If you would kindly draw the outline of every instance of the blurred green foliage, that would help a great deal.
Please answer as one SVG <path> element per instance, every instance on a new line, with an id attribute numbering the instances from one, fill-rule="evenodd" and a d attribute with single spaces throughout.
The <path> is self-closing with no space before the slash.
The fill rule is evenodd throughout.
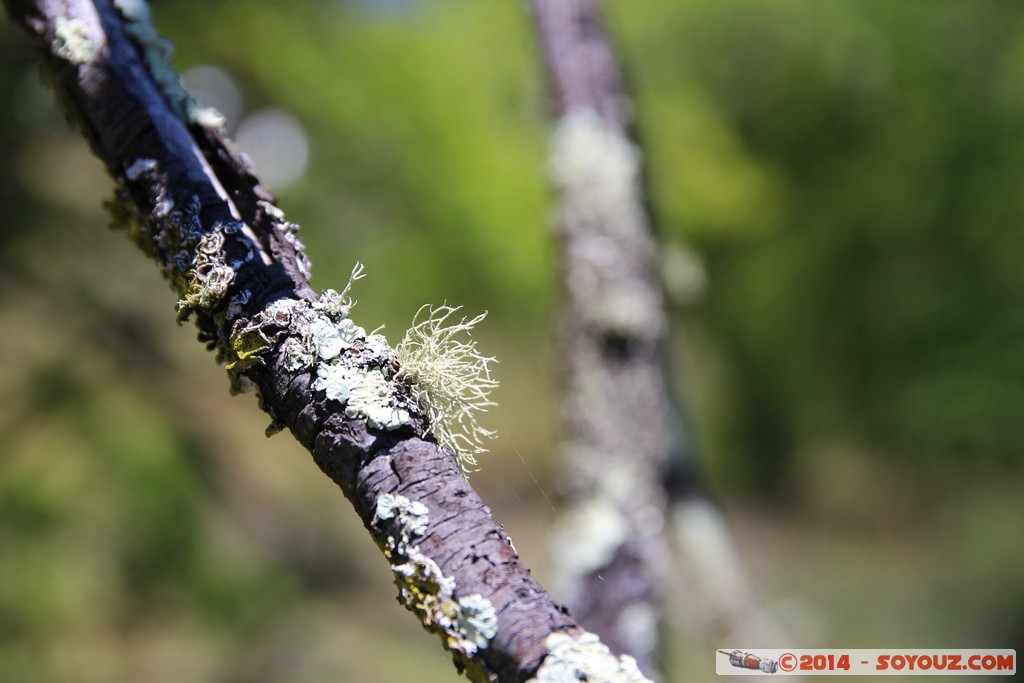
<path id="1" fill-rule="evenodd" d="M 1011 646 L 1024 638 L 1020 483 L 1024 430 L 1024 268 L 1024 7 L 1002 0 L 836 1 L 613 0 L 607 10 L 636 101 L 637 132 L 647 159 L 651 205 L 667 254 L 667 280 L 705 284 L 680 291 L 672 312 L 679 334 L 672 350 L 708 484 L 730 510 L 758 582 L 804 646 Z M 0 89 L 11 103 L 0 111 L 0 353 L 0 681 L 193 681 L 451 680 L 450 663 L 391 600 L 386 569 L 333 489 L 287 436 L 266 441 L 252 401 L 227 397 L 227 384 L 188 331 L 173 326 L 173 297 L 130 244 L 105 230 L 100 202 L 112 186 L 75 134 L 66 130 L 35 75 L 34 57 L 13 27 L 0 25 Z M 282 207 L 303 226 L 317 287 L 340 286 L 357 258 L 369 267 L 356 292 L 362 324 L 398 336 L 421 303 L 445 301 L 491 311 L 480 345 L 500 358 L 499 440 L 474 481 L 543 578 L 542 542 L 550 511 L 532 475 L 546 488 L 554 466 L 557 368 L 551 337 L 557 288 L 555 255 L 547 228 L 544 88 L 524 3 L 227 0 L 219 3 L 154 1 L 157 24 L 176 43 L 179 68 L 213 64 L 237 79 L 246 109 L 285 108 L 305 126 L 312 154 L 304 181 L 280 192 Z M 709 657 L 683 634 L 670 680 L 705 671 Z"/>
<path id="2" fill-rule="evenodd" d="M 657 12 L 628 12 L 624 2 L 614 6 L 623 27 L 623 50 L 632 68 L 642 133 L 647 138 L 655 208 L 668 237 L 690 241 L 705 257 L 712 285 L 698 314 L 731 367 L 735 407 L 718 444 L 735 453 L 736 472 L 750 484 L 785 481 L 785 461 L 803 439 L 843 434 L 926 465 L 950 459 L 965 467 L 980 460 L 1018 462 L 1024 430 L 1018 407 L 1024 404 L 1024 326 L 1014 304 L 1024 289 L 1018 258 L 1024 246 L 1024 208 L 1015 189 L 1024 181 L 1024 95 L 1024 11 L 1010 3 L 771 3 L 741 2 L 718 8 L 684 2 L 669 21 Z"/>

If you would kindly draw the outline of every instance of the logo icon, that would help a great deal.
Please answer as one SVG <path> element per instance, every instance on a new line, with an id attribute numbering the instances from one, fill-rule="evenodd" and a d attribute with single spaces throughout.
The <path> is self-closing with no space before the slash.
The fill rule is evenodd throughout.
<path id="1" fill-rule="evenodd" d="M 764 673 L 773 674 L 777 672 L 778 668 L 778 663 L 774 660 L 766 658 L 762 658 L 752 654 L 743 652 L 736 650 L 729 652 L 722 650 L 718 650 L 718 653 L 726 655 L 729 659 L 730 664 L 735 667 L 744 669 L 759 670 Z"/>

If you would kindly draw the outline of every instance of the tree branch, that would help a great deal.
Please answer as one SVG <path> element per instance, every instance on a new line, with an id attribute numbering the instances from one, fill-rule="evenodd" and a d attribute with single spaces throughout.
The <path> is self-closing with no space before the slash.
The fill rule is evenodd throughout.
<path id="1" fill-rule="evenodd" d="M 616 57 L 603 27 L 598 0 L 531 0 L 552 97 L 555 122 L 550 144 L 550 173 L 558 194 L 554 225 L 560 242 L 563 295 L 560 328 L 564 391 L 565 470 L 562 478 L 567 507 L 553 534 L 558 595 L 565 598 L 579 621 L 617 649 L 633 654 L 645 670 L 652 671 L 656 663 L 663 580 L 669 558 L 666 536 L 666 497 L 663 484 L 673 443 L 673 408 L 663 353 L 667 325 L 656 260 L 657 252 L 641 188 L 641 155 L 628 134 L 630 103 L 624 91 Z"/>
<path id="2" fill-rule="evenodd" d="M 641 181 L 641 154 L 630 137 L 631 107 L 614 50 L 601 22 L 600 0 L 531 0 L 553 103 L 555 125 L 551 143 L 552 178 L 559 194 L 556 218 L 565 288 L 561 328 L 566 400 L 565 423 L 567 457 L 564 488 L 569 502 L 556 536 L 557 587 L 582 625 L 601 635 L 613 648 L 634 654 L 644 669 L 652 672 L 657 655 L 656 622 L 664 602 L 661 585 L 669 558 L 667 531 L 672 528 L 690 583 L 672 582 L 674 592 L 685 592 L 685 603 L 710 642 L 725 636 L 776 640 L 779 629 L 757 605 L 739 555 L 720 512 L 704 496 L 698 483 L 681 403 L 673 400 L 664 348 L 668 330 L 656 257 L 657 250 Z M 580 539 L 573 552 L 564 552 L 564 538 Z M 594 530 L 588 545 L 584 530 Z"/>
<path id="3" fill-rule="evenodd" d="M 202 339 L 227 363 L 234 390 L 254 389 L 277 428 L 287 427 L 310 452 L 320 469 L 338 484 L 391 564 L 401 600 L 452 653 L 456 667 L 474 680 L 522 681 L 534 675 L 543 680 L 644 680 L 629 657 L 615 658 L 598 639 L 585 633 L 528 573 L 505 534 L 463 476 L 452 454 L 427 438 L 423 413 L 396 375 L 393 351 L 352 323 L 345 292 L 316 294 L 307 283 L 308 263 L 294 224 L 287 222 L 242 156 L 232 152 L 213 113 L 198 109 L 181 88 L 169 63 L 169 49 L 149 23 L 148 6 L 141 0 L 5 0 L 10 18 L 24 27 L 44 55 L 46 68 L 65 110 L 118 183 L 118 195 L 112 205 L 115 221 L 158 263 L 179 295 L 179 319 L 194 317 Z"/>

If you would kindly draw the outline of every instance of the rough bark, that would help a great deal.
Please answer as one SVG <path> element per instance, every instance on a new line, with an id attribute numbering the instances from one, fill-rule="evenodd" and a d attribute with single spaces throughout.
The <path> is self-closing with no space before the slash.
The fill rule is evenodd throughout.
<path id="1" fill-rule="evenodd" d="M 288 324 L 317 305 L 338 307 L 338 300 L 316 294 L 307 283 L 308 264 L 294 224 L 287 223 L 246 162 L 202 112 L 193 111 L 167 61 L 167 49 L 148 23 L 148 6 L 138 0 L 5 0 L 10 18 L 25 28 L 44 56 L 46 70 L 70 119 L 78 125 L 120 189 L 112 205 L 116 223 L 134 219 L 129 233 L 158 263 L 181 297 L 179 318 L 194 317 L 201 337 L 229 365 L 235 389 L 253 388 L 277 427 L 287 427 L 312 454 L 319 468 L 340 487 L 391 564 L 402 601 L 452 652 L 456 667 L 474 680 L 523 681 L 530 677 L 601 675 L 610 680 L 643 680 L 629 659 L 615 657 L 586 634 L 529 574 L 487 508 L 466 481 L 452 454 L 424 436 L 425 425 L 408 395 L 393 399 L 410 410 L 407 421 L 379 430 L 314 387 L 314 370 L 294 364 L 282 348 L 294 339 Z M 373 370 L 393 379 L 384 365 Z"/>
<path id="2" fill-rule="evenodd" d="M 597 0 L 531 0 L 553 102 L 554 124 L 550 147 L 551 176 L 556 190 L 555 230 L 560 243 L 563 297 L 560 319 L 561 358 L 564 371 L 565 511 L 554 533 L 553 561 L 559 573 L 555 593 L 566 600 L 580 623 L 620 649 L 634 655 L 646 671 L 655 668 L 662 597 L 661 582 L 669 558 L 665 536 L 665 492 L 663 486 L 672 445 L 672 403 L 662 351 L 667 327 L 656 260 L 658 255 L 642 193 L 640 153 L 628 135 L 630 103 L 625 93 L 616 58 L 602 24 Z"/>

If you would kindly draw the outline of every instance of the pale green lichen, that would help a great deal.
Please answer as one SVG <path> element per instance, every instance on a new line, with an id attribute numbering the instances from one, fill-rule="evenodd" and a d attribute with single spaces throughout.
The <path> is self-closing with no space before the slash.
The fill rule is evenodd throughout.
<path id="1" fill-rule="evenodd" d="M 410 417 L 407 411 L 393 405 L 393 387 L 384 376 L 379 368 L 365 369 L 325 363 L 318 366 L 318 377 L 313 384 L 313 389 L 324 391 L 327 398 L 345 404 L 345 412 L 348 417 L 364 417 L 370 426 L 380 429 L 395 429 L 407 423 Z"/>
<path id="2" fill-rule="evenodd" d="M 314 356 L 301 337 L 289 337 L 282 343 L 281 352 L 285 368 L 292 372 L 300 370 L 311 365 L 314 360 Z"/>
<path id="3" fill-rule="evenodd" d="M 479 354 L 474 339 L 463 340 L 458 337 L 470 334 L 476 325 L 484 319 L 486 312 L 471 319 L 463 318 L 457 322 L 448 321 L 460 308 L 445 305 L 437 308 L 425 306 L 418 311 L 410 328 L 394 351 L 400 366 L 398 378 L 407 382 L 414 397 L 428 417 L 429 429 L 440 445 L 452 451 L 465 472 L 476 467 L 476 456 L 486 451 L 483 441 L 494 437 L 494 432 L 486 429 L 479 423 L 479 414 L 494 405 L 489 396 L 498 383 L 490 374 L 490 364 L 496 359 Z"/>
<path id="4" fill-rule="evenodd" d="M 395 494 L 385 493 L 377 497 L 375 512 L 375 519 L 383 521 L 397 519 L 400 531 L 399 539 L 389 538 L 389 544 L 393 544 L 394 549 L 403 554 L 407 553 L 416 540 L 425 535 L 429 524 L 428 509 L 424 504 L 418 501 L 411 501 L 407 497 Z"/>
<path id="5" fill-rule="evenodd" d="M 90 39 L 83 23 L 77 18 L 56 17 L 54 28 L 54 38 L 51 44 L 51 50 L 57 56 L 75 65 L 80 65 L 92 62 L 101 52 L 102 46 Z"/>
<path id="6" fill-rule="evenodd" d="M 235 271 L 226 263 L 223 249 L 225 237 L 221 230 L 215 230 L 201 237 L 196 247 L 192 265 L 186 276 L 186 287 L 182 299 L 177 302 L 176 308 L 179 312 L 179 318 L 187 316 L 189 312 L 197 309 L 210 310 L 221 301 L 235 277 Z"/>
<path id="7" fill-rule="evenodd" d="M 399 601 L 418 616 L 426 629 L 439 635 L 448 649 L 454 653 L 460 666 L 470 669 L 471 677 L 475 680 L 483 676 L 473 676 L 474 666 L 479 674 L 479 666 L 470 659 L 489 644 L 498 631 L 497 614 L 491 602 L 481 594 L 471 594 L 458 599 L 454 597 L 457 587 L 454 577 L 445 576 L 436 562 L 424 554 L 418 547 L 419 540 L 426 535 L 429 524 L 428 509 L 420 502 L 412 501 L 401 495 L 386 493 L 378 497 L 374 519 L 374 524 L 380 527 L 390 524 L 383 548 L 386 556 L 392 564 L 392 569 L 399 592 Z"/>
<path id="8" fill-rule="evenodd" d="M 486 648 L 497 632 L 498 626 L 497 615 L 492 603 L 486 598 L 479 594 L 472 594 L 459 599 L 459 617 L 454 627 L 468 640 L 474 643 L 478 649 Z"/>
<path id="9" fill-rule="evenodd" d="M 336 358 L 342 351 L 350 349 L 360 340 L 365 338 L 365 330 L 357 326 L 347 317 L 336 323 L 328 318 L 322 317 L 314 321 L 309 330 L 312 345 L 316 350 L 318 357 L 323 360 L 330 360 Z"/>
<path id="10" fill-rule="evenodd" d="M 114 0 L 114 4 L 125 19 L 125 30 L 139 48 L 151 77 L 167 99 L 174 111 L 183 121 L 211 128 L 222 128 L 226 123 L 224 116 L 214 109 L 201 107 L 181 85 L 178 75 L 171 63 L 173 48 L 172 44 L 159 36 L 151 21 L 150 10 L 147 0 Z"/>
<path id="11" fill-rule="evenodd" d="M 379 368 L 373 368 L 366 370 L 359 370 L 354 382 L 350 386 L 350 393 L 345 414 L 350 417 L 365 417 L 370 426 L 380 429 L 393 430 L 409 422 L 410 416 L 406 410 L 394 406 L 392 402 L 393 387 L 386 379 Z"/>
<path id="12" fill-rule="evenodd" d="M 346 286 L 341 292 L 326 290 L 314 302 L 286 299 L 276 301 L 255 317 L 236 323 L 231 335 L 234 357 L 227 367 L 236 376 L 254 365 L 263 363 L 263 354 L 279 342 L 283 365 L 288 371 L 316 370 L 310 389 L 324 393 L 327 400 L 341 403 L 348 418 L 365 418 L 368 425 L 376 429 L 393 430 L 409 424 L 416 407 L 412 400 L 397 393 L 393 373 L 394 352 L 380 335 L 368 334 L 348 317 L 355 303 L 349 295 L 353 283 L 362 277 L 363 267 L 357 263 Z"/>
<path id="13" fill-rule="evenodd" d="M 276 300 L 250 319 L 242 319 L 236 322 L 231 334 L 235 355 L 227 369 L 237 372 L 263 362 L 261 355 L 280 341 L 283 361 L 287 370 L 296 371 L 311 367 L 320 359 L 329 360 L 337 358 L 344 346 L 343 340 L 349 340 L 349 349 L 359 345 L 362 328 L 357 328 L 347 317 L 353 302 L 346 297 L 353 281 L 361 276 L 362 264 L 356 264 L 349 283 L 342 294 L 329 289 L 322 293 L 318 300 L 313 302 L 288 298 Z"/>
<path id="14" fill-rule="evenodd" d="M 358 303 L 349 295 L 356 281 L 365 278 L 365 268 L 362 263 L 356 262 L 350 274 L 349 279 L 343 290 L 339 293 L 332 289 L 325 290 L 317 302 L 312 305 L 315 309 L 335 318 L 345 318 L 349 316 L 351 309 Z"/>
<path id="15" fill-rule="evenodd" d="M 351 386 L 354 382 L 354 376 L 360 371 L 354 368 L 350 368 L 342 365 L 320 364 L 317 369 L 318 376 L 311 387 L 315 390 L 323 391 L 327 399 L 344 403 L 348 402 L 351 392 Z"/>
<path id="16" fill-rule="evenodd" d="M 617 657 L 602 643 L 597 635 L 585 631 L 577 639 L 568 634 L 556 632 L 549 635 L 545 640 L 546 656 L 536 674 L 528 683 L 578 683 L 582 681 L 597 683 L 652 683 L 640 671 L 634 658 L 628 655 Z"/>
<path id="17" fill-rule="evenodd" d="M 380 334 L 370 334 L 366 336 L 363 345 L 363 351 L 373 357 L 384 358 L 394 358 L 394 351 L 390 346 L 384 336 Z"/>

